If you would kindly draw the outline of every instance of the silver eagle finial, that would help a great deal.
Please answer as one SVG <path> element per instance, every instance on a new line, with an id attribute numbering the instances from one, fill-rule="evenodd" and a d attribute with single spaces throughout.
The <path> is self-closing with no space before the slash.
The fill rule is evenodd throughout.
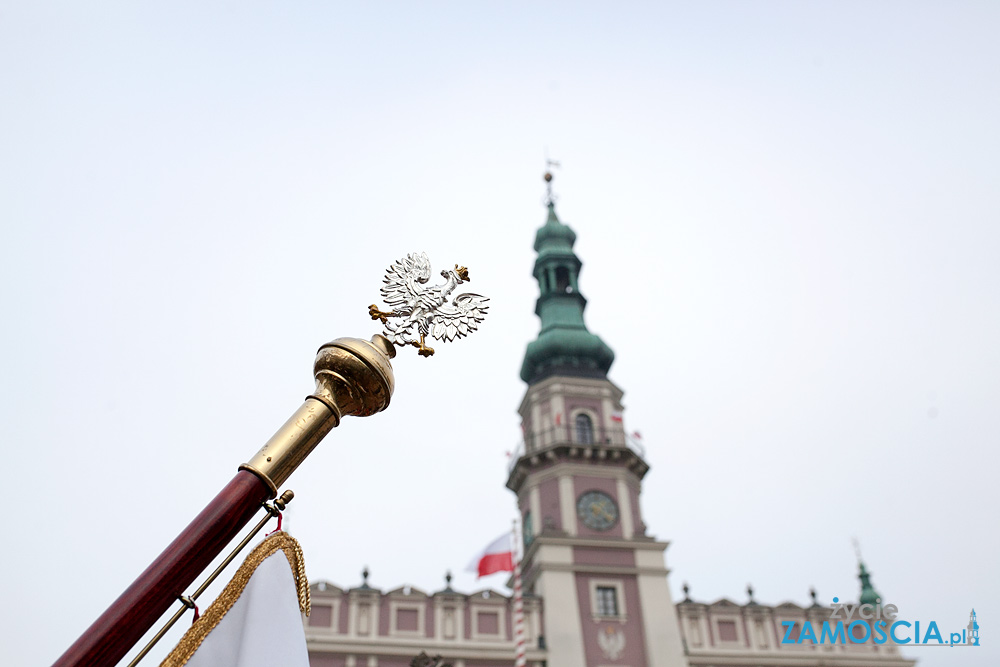
<path id="1" fill-rule="evenodd" d="M 470 280 L 467 268 L 456 264 L 454 268 L 441 271 L 445 284 L 426 287 L 431 275 L 431 265 L 426 253 L 410 253 L 405 257 L 396 261 L 388 268 L 380 291 L 384 301 L 394 309 L 385 313 L 374 304 L 368 308 L 372 320 L 381 320 L 385 328 L 385 336 L 394 343 L 419 347 L 418 355 L 428 357 L 434 354 L 434 349 L 425 345 L 425 337 L 430 336 L 443 341 L 451 341 L 468 335 L 476 330 L 485 317 L 489 298 L 473 293 L 461 293 L 448 303 L 449 297 L 457 286 Z M 390 321 L 389 318 L 402 318 L 401 321 Z"/>

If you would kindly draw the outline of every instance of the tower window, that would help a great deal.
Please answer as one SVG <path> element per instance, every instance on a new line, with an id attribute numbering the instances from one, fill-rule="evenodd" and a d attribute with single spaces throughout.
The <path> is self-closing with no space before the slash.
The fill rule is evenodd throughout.
<path id="1" fill-rule="evenodd" d="M 616 617 L 619 615 L 618 611 L 617 590 L 613 587 L 598 586 L 596 589 L 597 615 L 602 616 Z"/>
<path id="2" fill-rule="evenodd" d="M 594 440 L 593 425 L 589 416 L 582 413 L 575 416 L 576 442 L 582 444 L 593 444 Z"/>
<path id="3" fill-rule="evenodd" d="M 572 291 L 569 280 L 569 270 L 565 267 L 557 267 L 556 272 L 556 292 L 561 293 L 567 293 Z"/>

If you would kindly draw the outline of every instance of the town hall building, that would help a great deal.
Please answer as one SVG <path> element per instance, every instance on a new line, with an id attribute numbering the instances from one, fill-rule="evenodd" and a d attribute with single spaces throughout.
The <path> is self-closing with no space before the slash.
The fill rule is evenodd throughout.
<path id="1" fill-rule="evenodd" d="M 689 598 L 672 601 L 665 558 L 668 543 L 652 537 L 640 511 L 641 484 L 649 468 L 640 445 L 626 436 L 622 421 L 622 391 L 606 377 L 615 355 L 610 347 L 585 326 L 585 300 L 578 283 L 582 264 L 573 249 L 576 233 L 559 220 L 550 196 L 545 224 L 536 232 L 534 275 L 540 289 L 535 311 L 542 323 L 537 339 L 529 343 L 519 375 L 528 387 L 519 408 L 525 441 L 512 462 L 506 487 L 516 495 L 524 529 L 522 572 L 527 666 L 539 667 L 913 667 L 915 661 L 904 658 L 894 644 L 873 642 L 815 645 L 810 642 L 782 643 L 786 622 L 794 621 L 796 630 L 809 620 L 815 628 L 830 618 L 830 608 L 814 602 L 805 608 L 791 602 L 769 607 L 750 600 L 744 605 L 725 599 L 705 603 Z M 441 656 L 455 667 L 497 667 L 515 664 L 514 599 L 493 589 L 463 593 L 452 589 L 449 576 L 443 589 L 430 593 L 406 586 L 383 592 L 368 585 L 366 571 L 362 585 L 346 589 L 324 581 L 311 583 L 312 613 L 305 621 L 311 667 L 406 667 L 419 652 Z M 879 598 L 862 563 L 860 602 L 873 602 Z"/>

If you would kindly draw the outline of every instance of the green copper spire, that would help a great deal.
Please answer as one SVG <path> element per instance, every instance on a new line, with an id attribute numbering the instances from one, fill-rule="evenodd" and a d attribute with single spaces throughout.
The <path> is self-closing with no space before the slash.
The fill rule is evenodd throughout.
<path id="1" fill-rule="evenodd" d="M 520 375 L 525 382 L 532 384 L 554 374 L 604 378 L 614 359 L 614 353 L 598 336 L 588 331 L 583 318 L 586 300 L 578 289 L 578 277 L 582 264 L 572 249 L 576 236 L 572 229 L 559 221 L 550 195 L 547 221 L 537 232 L 534 247 L 538 254 L 532 273 L 539 284 L 540 292 L 535 311 L 541 321 L 541 329 L 537 339 L 528 344 Z M 546 173 L 546 181 L 551 181 L 551 175 Z"/>
<path id="2" fill-rule="evenodd" d="M 859 560 L 859 577 L 861 584 L 860 604 L 868 604 L 873 606 L 877 604 L 881 596 L 875 590 L 870 581 L 870 575 L 863 562 Z"/>

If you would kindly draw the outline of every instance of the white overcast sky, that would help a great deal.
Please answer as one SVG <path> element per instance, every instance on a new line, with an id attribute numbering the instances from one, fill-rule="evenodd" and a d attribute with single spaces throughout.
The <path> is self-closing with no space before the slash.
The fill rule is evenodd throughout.
<path id="1" fill-rule="evenodd" d="M 369 564 L 373 586 L 439 589 L 449 568 L 463 591 L 486 585 L 461 571 L 473 554 L 510 525 L 514 498 L 505 488 L 505 452 L 517 446 L 522 351 L 537 332 L 531 243 L 543 218 L 544 155 L 557 159 L 558 214 L 577 231 L 588 323 L 617 353 L 610 378 L 625 390 L 626 428 L 643 432 L 651 468 L 644 487 L 643 512 L 652 533 L 668 541 L 671 591 L 689 581 L 695 599 L 744 601 L 751 582 L 759 602 L 807 604 L 810 585 L 824 601 L 858 595 L 852 538 L 857 536 L 877 589 L 906 617 L 960 630 L 975 605 L 986 646 L 973 650 L 908 649 L 924 666 L 994 665 L 1000 605 L 997 436 L 1000 419 L 1000 8 L 993 2 L 383 3 L 6 3 L 0 6 L 0 306 L 0 426 L 7 501 L 0 578 L 0 652 L 6 665 L 46 665 L 57 657 L 260 447 L 311 390 L 314 349 L 331 338 L 375 333 L 367 314 L 388 263 L 407 252 L 425 250 L 437 267 L 468 265 L 474 291 L 493 297 L 482 331 L 425 361 L 408 349 L 395 364 L 397 391 L 386 414 L 343 422 L 292 478 L 291 532 L 303 542 L 309 577 L 355 586 Z"/>

